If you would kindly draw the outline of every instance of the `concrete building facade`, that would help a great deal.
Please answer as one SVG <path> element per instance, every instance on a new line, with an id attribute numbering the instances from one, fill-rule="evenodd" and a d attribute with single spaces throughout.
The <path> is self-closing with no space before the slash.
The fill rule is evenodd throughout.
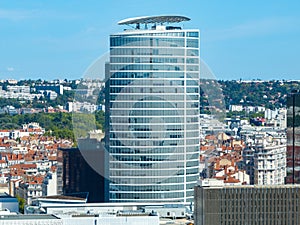
<path id="1" fill-rule="evenodd" d="M 286 175 L 286 145 L 281 143 L 271 146 L 256 146 L 256 151 L 254 155 L 254 183 L 260 185 L 285 184 L 284 183 L 284 179 Z"/>
<path id="2" fill-rule="evenodd" d="M 195 225 L 239 225 L 243 224 L 252 225 L 298 225 L 300 222 L 300 203 L 299 199 L 300 189 L 300 185 L 280 185 L 266 186 L 247 185 L 243 186 L 195 186 L 195 207 L 194 211 L 195 219 Z"/>

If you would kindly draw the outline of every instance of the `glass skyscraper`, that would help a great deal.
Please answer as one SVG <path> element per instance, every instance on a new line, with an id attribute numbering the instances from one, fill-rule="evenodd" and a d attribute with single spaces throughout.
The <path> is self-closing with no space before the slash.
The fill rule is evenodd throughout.
<path id="1" fill-rule="evenodd" d="M 137 27 L 110 36 L 110 61 L 107 66 L 106 77 L 106 145 L 110 154 L 110 201 L 117 202 L 133 201 L 138 202 L 189 202 L 193 200 L 193 190 L 199 175 L 199 30 L 190 29 L 183 29 L 179 26 L 165 25 L 189 20 L 189 18 L 180 16 L 156 16 L 154 17 L 143 17 L 127 19 L 119 22 L 120 25 L 133 25 Z"/>

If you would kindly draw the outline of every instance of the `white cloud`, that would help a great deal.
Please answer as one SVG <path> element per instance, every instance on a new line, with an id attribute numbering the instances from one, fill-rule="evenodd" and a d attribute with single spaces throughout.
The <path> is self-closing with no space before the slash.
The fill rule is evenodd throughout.
<path id="1" fill-rule="evenodd" d="M 92 27 L 87 27 L 86 29 L 82 31 L 82 33 L 87 34 L 91 34 L 97 32 L 99 29 L 96 28 L 91 26 Z"/>
<path id="2" fill-rule="evenodd" d="M 283 32 L 287 30 L 298 29 L 299 24 L 300 20 L 298 19 L 286 17 L 280 18 L 269 18 L 260 20 L 256 20 L 239 24 L 231 27 L 217 30 L 207 30 L 207 40 L 209 41 L 220 40 L 240 38 L 247 37 L 251 37 L 279 33 Z"/>
<path id="3" fill-rule="evenodd" d="M 17 21 L 35 18 L 42 18 L 61 19 L 79 19 L 81 16 L 76 14 L 63 12 L 56 11 L 52 11 L 37 9 L 28 10 L 24 9 L 13 10 L 9 9 L 0 9 L 0 19 L 10 20 L 13 21 Z"/>
<path id="4" fill-rule="evenodd" d="M 7 67 L 7 71 L 10 72 L 14 71 L 15 70 L 14 67 Z"/>
<path id="5" fill-rule="evenodd" d="M 0 9 L 0 19 L 4 19 L 16 21 L 18 20 L 22 20 L 34 17 L 34 16 L 36 13 L 36 11 L 32 10 L 16 10 Z"/>

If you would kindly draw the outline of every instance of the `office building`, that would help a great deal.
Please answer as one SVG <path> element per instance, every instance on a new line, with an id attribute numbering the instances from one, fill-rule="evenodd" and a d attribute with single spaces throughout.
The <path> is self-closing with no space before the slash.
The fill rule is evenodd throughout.
<path id="1" fill-rule="evenodd" d="M 170 24 L 191 20 L 182 16 L 150 16 L 146 17 L 132 18 L 120 21 L 119 25 L 135 26 L 135 29 L 128 29 L 110 36 L 110 61 L 107 66 L 106 81 L 106 145 L 110 153 L 110 201 L 118 202 L 122 201 L 149 202 L 158 201 L 171 202 L 189 202 L 193 200 L 193 189 L 199 174 L 199 41 L 199 31 L 195 29 L 184 29 L 180 26 L 171 26 Z"/>
<path id="2" fill-rule="evenodd" d="M 300 91 L 294 91 L 288 95 L 287 102 L 287 158 L 287 169 L 286 184 L 300 184 Z"/>
<path id="3" fill-rule="evenodd" d="M 199 186 L 201 185 L 195 187 L 195 200 L 194 217 L 195 225 L 239 225 L 243 224 L 252 225 L 298 225 L 300 222 L 300 210 L 299 212 L 300 203 L 299 199 L 300 189 L 300 185 L 274 185 L 270 186 L 266 185 L 219 186 L 218 185 L 212 186 Z"/>
<path id="4" fill-rule="evenodd" d="M 58 153 L 57 162 L 57 188 L 58 194 L 62 195 L 66 195 L 80 193 L 88 193 L 87 201 L 92 203 L 95 202 L 108 202 L 108 179 L 107 181 L 108 173 L 106 176 L 107 170 L 107 159 L 106 152 L 100 148 L 101 145 L 97 139 L 79 139 L 78 142 L 79 148 L 59 149 L 57 155 Z"/>

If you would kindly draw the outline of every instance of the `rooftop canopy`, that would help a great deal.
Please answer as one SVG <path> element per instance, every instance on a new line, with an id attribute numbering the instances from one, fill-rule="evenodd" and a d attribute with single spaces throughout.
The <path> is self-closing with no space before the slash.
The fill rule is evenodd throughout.
<path id="1" fill-rule="evenodd" d="M 147 16 L 131 18 L 125 19 L 118 22 L 118 25 L 122 25 L 139 24 L 143 24 L 160 23 L 176 23 L 184 21 L 189 21 L 190 19 L 190 18 L 183 16 L 166 15 L 162 15 L 160 16 Z"/>

